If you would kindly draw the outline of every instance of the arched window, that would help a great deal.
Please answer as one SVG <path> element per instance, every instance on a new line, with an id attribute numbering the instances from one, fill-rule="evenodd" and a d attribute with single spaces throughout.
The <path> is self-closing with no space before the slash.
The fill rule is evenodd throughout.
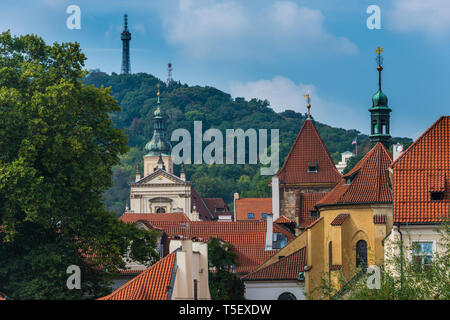
<path id="1" fill-rule="evenodd" d="M 165 208 L 163 207 L 159 207 L 156 209 L 156 213 L 165 213 Z"/>
<path id="2" fill-rule="evenodd" d="M 332 264 L 332 241 L 330 241 L 329 244 L 329 265 L 331 268 Z"/>
<path id="3" fill-rule="evenodd" d="M 367 267 L 367 244 L 365 240 L 359 240 L 356 244 L 356 266 L 359 267 L 363 267 L 363 268 Z"/>
<path id="4" fill-rule="evenodd" d="M 297 300 L 295 295 L 289 292 L 285 292 L 281 294 L 278 298 L 278 300 Z"/>

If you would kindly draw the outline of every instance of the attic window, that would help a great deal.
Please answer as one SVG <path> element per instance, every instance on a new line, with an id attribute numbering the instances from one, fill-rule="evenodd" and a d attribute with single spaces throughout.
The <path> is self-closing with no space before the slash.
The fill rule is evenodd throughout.
<path id="1" fill-rule="evenodd" d="M 310 212 L 309 210 L 309 217 L 312 218 L 319 218 L 320 216 L 319 212 L 315 210 L 311 210 Z"/>
<path id="2" fill-rule="evenodd" d="M 430 192 L 431 200 L 434 201 L 440 201 L 444 200 L 444 192 L 432 192 L 434 191 Z"/>
<path id="3" fill-rule="evenodd" d="M 262 219 L 266 219 L 267 217 L 267 213 L 262 213 Z"/>
<path id="4" fill-rule="evenodd" d="M 311 173 L 317 173 L 317 165 L 308 165 L 308 172 Z"/>
<path id="5" fill-rule="evenodd" d="M 225 208 L 215 208 L 215 212 L 225 212 Z"/>
<path id="6" fill-rule="evenodd" d="M 254 219 L 254 213 L 248 213 L 248 219 Z"/>

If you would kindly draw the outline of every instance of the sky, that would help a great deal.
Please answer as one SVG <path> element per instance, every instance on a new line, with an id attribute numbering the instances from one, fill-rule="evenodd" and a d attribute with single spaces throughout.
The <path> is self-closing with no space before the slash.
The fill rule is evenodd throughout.
<path id="1" fill-rule="evenodd" d="M 309 92 L 311 97 L 311 114 L 320 122 L 347 129 L 356 129 L 365 134 L 369 134 L 369 111 L 372 95 L 378 90 L 378 78 L 375 49 L 380 45 L 383 49 L 384 64 L 382 86 L 389 99 L 391 110 L 391 134 L 395 136 L 417 138 L 442 115 L 449 115 L 450 105 L 448 95 L 450 84 L 450 1 L 446 0 L 302 0 L 160 0 L 0 0 L 0 28 L 2 32 L 9 29 L 16 35 L 32 33 L 41 36 L 47 43 L 60 42 L 79 42 L 87 57 L 86 68 L 119 73 L 121 68 L 121 45 L 120 34 L 123 28 L 123 14 L 128 14 L 131 43 L 131 71 L 149 73 L 163 80 L 167 79 L 167 62 L 173 62 L 173 79 L 190 85 L 213 86 L 236 97 L 268 99 L 273 110 L 279 112 L 288 109 L 306 113 L 306 104 L 304 94 Z M 366 21 L 372 15 L 366 12 L 369 5 L 379 5 L 381 29 L 368 29 Z M 71 5 L 77 5 L 81 12 L 80 29 L 69 29 L 66 23 L 71 14 L 65 11 Z"/>

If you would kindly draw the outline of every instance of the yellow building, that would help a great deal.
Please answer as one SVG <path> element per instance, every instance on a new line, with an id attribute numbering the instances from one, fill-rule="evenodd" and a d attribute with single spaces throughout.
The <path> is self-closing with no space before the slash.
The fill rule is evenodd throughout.
<path id="1" fill-rule="evenodd" d="M 355 167 L 343 177 L 336 187 L 318 202 L 316 206 L 320 216 L 315 220 L 295 239 L 273 256 L 260 265 L 255 271 L 262 269 L 276 262 L 280 259 L 306 247 L 306 265 L 304 271 L 305 291 L 307 296 L 311 299 L 327 298 L 319 288 L 322 284 L 322 280 L 327 280 L 334 284 L 335 289 L 340 289 L 343 283 L 351 279 L 356 266 L 363 267 L 382 263 L 384 256 L 383 242 L 392 227 L 392 193 L 387 178 L 386 171 L 392 160 L 392 156 L 382 143 L 377 143 Z M 338 278 L 343 278 L 344 282 L 340 283 Z"/>

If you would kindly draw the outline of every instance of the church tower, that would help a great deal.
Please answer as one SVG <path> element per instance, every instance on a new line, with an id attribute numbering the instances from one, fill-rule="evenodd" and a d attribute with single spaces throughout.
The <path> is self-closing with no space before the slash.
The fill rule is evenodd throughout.
<path id="1" fill-rule="evenodd" d="M 131 73 L 130 64 L 129 41 L 130 43 L 131 38 L 131 34 L 128 29 L 127 14 L 125 14 L 124 17 L 124 29 L 122 33 L 121 34 L 121 39 L 123 43 L 122 58 L 122 66 L 121 73 L 123 74 L 127 74 Z"/>
<path id="2" fill-rule="evenodd" d="M 144 176 L 151 174 L 155 169 L 160 167 L 158 166 L 163 166 L 168 173 L 173 173 L 173 164 L 171 156 L 172 147 L 169 141 L 166 140 L 165 135 L 165 119 L 163 114 L 160 108 L 160 93 L 159 89 L 160 85 L 158 83 L 157 88 L 158 86 L 157 97 L 158 97 L 157 104 L 157 108 L 154 113 L 154 130 L 152 139 L 145 145 L 145 150 L 149 151 L 144 157 Z"/>
<path id="3" fill-rule="evenodd" d="M 372 100 L 372 106 L 369 110 L 371 115 L 371 132 L 369 136 L 371 142 L 372 148 L 377 142 L 381 142 L 389 150 L 390 143 L 391 139 L 390 130 L 390 112 L 392 111 L 388 106 L 388 99 L 386 95 L 382 92 L 381 85 L 381 77 L 383 58 L 381 54 L 384 50 L 380 47 L 378 47 L 377 51 L 377 68 L 379 75 L 379 88 L 377 92 L 373 95 Z"/>

